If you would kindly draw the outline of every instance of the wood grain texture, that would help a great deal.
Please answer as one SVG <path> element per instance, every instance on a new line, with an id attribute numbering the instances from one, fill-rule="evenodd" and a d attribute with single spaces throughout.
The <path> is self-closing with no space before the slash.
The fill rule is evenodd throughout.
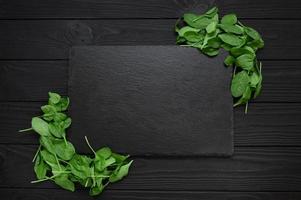
<path id="1" fill-rule="evenodd" d="M 164 19 L 162 20 L 45 20 L 0 20 L 0 28 L 0 59 L 67 59 L 69 54 L 70 47 L 74 45 L 169 45 L 175 44 L 175 35 L 173 28 L 175 23 L 175 19 Z M 256 29 L 262 34 L 265 41 L 265 48 L 258 53 L 259 59 L 299 59 L 301 52 L 301 43 L 300 39 L 301 29 L 296 26 L 301 20 L 259 20 L 243 20 L 242 22 Z M 295 27 L 293 31 L 288 31 L 291 27 Z"/>
<path id="2" fill-rule="evenodd" d="M 266 200 L 299 200 L 301 197 L 301 192 L 208 192 L 186 191 L 133 191 L 111 190 L 106 190 L 97 198 L 104 200 L 171 200 L 169 199 L 178 200 L 222 200 Z M 88 191 L 83 191 L 83 190 L 72 192 L 67 191 L 60 189 L 38 189 L 40 190 L 32 189 L 12 189 L 0 188 L 0 193 L 3 198 L 3 196 L 7 197 L 6 200 L 53 200 L 80 200 L 95 199 L 87 195 Z"/>
<path id="3" fill-rule="evenodd" d="M 265 192 L 269 191 L 286 192 L 300 191 L 301 187 L 301 173 L 300 169 L 301 161 L 301 147 L 271 148 L 253 147 L 251 148 L 236 148 L 234 156 L 230 158 L 194 158 L 180 157 L 168 158 L 164 157 L 160 158 L 134 158 L 134 163 L 128 176 L 121 182 L 109 186 L 110 189 L 119 190 L 144 190 L 183 191 L 187 190 L 192 191 L 215 191 L 219 190 L 226 191 L 260 191 Z M 0 145 L 0 177 L 1 175 L 0 187 L 19 188 L 59 188 L 50 182 L 38 184 L 30 184 L 29 181 L 35 179 L 33 172 L 33 165 L 31 161 L 37 146 L 25 145 Z"/>
<path id="4" fill-rule="evenodd" d="M 301 103 L 293 103 L 289 104 L 285 103 L 258 103 L 254 104 L 250 104 L 249 113 L 245 116 L 242 107 L 234 110 L 234 146 L 300 146 L 301 142 L 301 133 L 300 135 L 301 126 L 300 122 L 301 116 Z M 37 137 L 35 134 L 27 133 L 19 134 L 16 130 L 27 128 L 30 126 L 31 117 L 40 115 L 40 106 L 44 103 L 36 102 L 37 103 L 31 102 L 0 102 L 0 143 L 9 144 L 37 144 Z"/>
<path id="5" fill-rule="evenodd" d="M 47 100 L 47 95 L 48 91 L 55 91 L 66 96 L 67 93 L 68 61 L 0 61 L 0 101 L 43 101 Z M 254 102 L 301 102 L 301 61 L 292 61 L 263 61 L 263 76 L 264 74 L 263 90 L 260 96 Z"/>
<path id="6" fill-rule="evenodd" d="M 3 91 L 0 95 L 0 101 L 7 101 L 5 100 L 13 101 L 24 100 L 22 101 L 31 100 L 37 100 L 41 99 L 40 92 L 47 96 L 48 91 L 54 91 L 65 94 L 67 88 L 68 70 L 66 66 L 68 62 L 52 61 L 0 61 L 0 90 Z M 13 97 L 17 95 L 21 95 L 17 98 Z"/>
<path id="7" fill-rule="evenodd" d="M 46 18 L 176 18 L 180 16 L 184 13 L 190 11 L 201 13 L 213 6 L 219 6 L 222 15 L 231 12 L 235 12 L 239 17 L 246 18 L 284 18 L 288 19 L 301 17 L 300 12 L 301 7 L 298 0 L 290 0 L 289 3 L 283 1 L 267 0 L 263 1 L 257 0 L 246 0 L 242 1 L 236 0 L 229 0 L 225 1 L 219 0 L 206 0 L 202 1 L 198 0 L 163 0 L 146 0 L 142 1 L 138 0 L 128 0 L 125 2 L 121 0 L 104 0 L 100 1 L 96 0 L 91 0 L 87 1 L 83 0 L 67 0 L 63 1 L 53 0 L 45 0 L 41 1 L 29 0 L 25 1 L 13 0 L 2 0 L 0 5 L 0 19 L 7 19 Z"/>

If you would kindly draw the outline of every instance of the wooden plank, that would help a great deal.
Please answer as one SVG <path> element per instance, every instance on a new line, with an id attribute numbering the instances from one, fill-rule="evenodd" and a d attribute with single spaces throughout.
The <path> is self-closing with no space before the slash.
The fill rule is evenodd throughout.
<path id="1" fill-rule="evenodd" d="M 107 190 L 98 197 L 104 200 L 130 200 L 128 199 L 141 200 L 149 199 L 156 200 L 171 200 L 169 199 L 178 200 L 200 200 L 198 199 L 207 200 L 214 200 L 237 199 L 260 200 L 296 200 L 301 198 L 301 192 L 209 192 L 187 191 L 133 191 L 111 190 Z M 0 192 L 1 196 L 8 200 L 16 200 L 14 199 L 23 200 L 33 199 L 54 200 L 52 199 L 61 200 L 86 200 L 88 197 L 87 191 L 79 191 L 71 192 L 60 189 L 13 189 L 0 188 Z"/>
<path id="2" fill-rule="evenodd" d="M 0 61 L 0 90 L 3 91 L 0 95 L 0 101 L 11 100 L 9 101 L 24 100 L 41 100 L 41 94 L 43 94 L 43 99 L 46 100 L 48 91 L 54 90 L 59 93 L 66 94 L 68 73 L 67 65 L 67 61 L 15 61 Z"/>
<path id="3" fill-rule="evenodd" d="M 220 190 L 225 191 L 260 191 L 265 192 L 269 191 L 286 192 L 301 191 L 301 173 L 300 169 L 301 161 L 301 147 L 271 148 L 253 147 L 251 148 L 236 148 L 233 157 L 227 158 L 191 158 L 183 157 L 179 158 L 175 157 L 163 158 L 134 158 L 134 163 L 129 174 L 124 180 L 112 185 L 108 188 L 116 190 L 154 190 L 183 191 L 187 190 L 192 191 L 216 191 Z M 33 165 L 31 161 L 37 146 L 25 145 L 0 145 L 0 153 L 1 167 L 0 174 L 1 178 L 0 187 L 19 188 L 58 188 L 53 183 L 49 182 L 38 184 L 30 184 L 29 181 L 35 179 L 33 172 Z"/>
<path id="4" fill-rule="evenodd" d="M 47 100 L 47 91 L 55 91 L 65 95 L 67 95 L 68 61 L 0 61 L 0 101 L 43 101 Z M 263 72 L 264 76 L 263 89 L 262 93 L 259 98 L 256 99 L 255 102 L 301 102 L 301 61 L 263 61 Z"/>
<path id="5" fill-rule="evenodd" d="M 257 103 L 255 104 L 250 104 L 249 113 L 245 116 L 242 107 L 234 110 L 234 142 L 235 146 L 300 146 L 301 142 L 301 136 L 300 132 L 301 128 L 300 120 L 301 116 L 301 103 L 275 103 L 271 104 L 267 103 Z M 27 128 L 30 126 L 31 117 L 40 115 L 40 106 L 43 104 L 39 102 L 12 102 L 8 103 L 2 102 L 0 105 L 0 142 L 4 144 L 37 144 L 37 137 L 35 134 L 25 133 L 21 134 L 17 133 L 17 130 Z"/>
<path id="6" fill-rule="evenodd" d="M 167 45 L 175 44 L 175 35 L 173 28 L 175 23 L 175 19 L 166 19 L 162 20 L 49 20 L 45 21 L 41 20 L 0 20 L 0 59 L 67 59 L 69 54 L 70 47 L 74 45 L 146 45 L 150 44 L 155 45 Z M 301 28 L 295 26 L 301 22 L 299 20 L 243 20 L 242 22 L 257 29 L 263 35 L 266 45 L 265 49 L 259 52 L 259 58 L 264 59 L 299 59 L 301 52 L 301 40 L 299 36 L 301 33 Z M 295 27 L 293 31 L 288 31 L 291 27 Z"/>
<path id="7" fill-rule="evenodd" d="M 227 0 L 226 2 L 221 0 L 192 1 L 178 0 L 146 0 L 142 1 L 138 0 L 128 0 L 126 3 L 121 0 L 101 0 L 103 1 L 91 0 L 87 1 L 83 0 L 64 0 L 66 1 L 48 0 L 39 1 L 31 0 L 24 1 L 12 0 L 1 0 L 0 15 L 0 19 L 13 19 L 36 18 L 176 18 L 180 16 L 184 13 L 190 11 L 201 13 L 214 5 L 219 7 L 222 14 L 233 12 L 237 13 L 239 17 L 246 18 L 301 18 L 300 12 L 301 6 L 300 1 L 296 0 L 290 0 L 289 2 L 268 0 L 264 1 L 256 0 L 247 0 L 243 1 L 235 0 Z"/>

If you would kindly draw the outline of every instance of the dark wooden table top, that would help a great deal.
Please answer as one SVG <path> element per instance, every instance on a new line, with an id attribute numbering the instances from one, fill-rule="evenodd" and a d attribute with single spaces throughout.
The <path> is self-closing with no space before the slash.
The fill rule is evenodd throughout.
<path id="1" fill-rule="evenodd" d="M 264 84 L 262 95 L 250 104 L 248 115 L 244 115 L 243 108 L 234 109 L 234 156 L 230 158 L 176 157 L 158 157 L 140 156 L 134 157 L 135 163 L 128 177 L 123 181 L 109 187 L 99 199 L 162 199 L 212 199 L 285 200 L 301 199 L 301 36 L 301 1 L 297 0 L 286 1 L 234 0 L 221 1 L 203 0 L 131 0 L 127 1 L 117 0 L 67 0 L 63 1 L 47 0 L 1 0 L 0 5 L 0 199 L 88 199 L 87 191 L 80 190 L 73 193 L 61 189 L 50 183 L 32 185 L 28 182 L 34 178 L 31 160 L 37 145 L 37 136 L 28 134 L 17 134 L 18 129 L 28 127 L 31 117 L 39 114 L 39 106 L 45 102 L 49 90 L 67 94 L 68 64 L 68 55 L 70 47 L 74 45 L 145 45 L 149 44 L 156 45 L 174 44 L 175 38 L 172 28 L 177 18 L 187 11 L 202 12 L 215 4 L 220 8 L 221 14 L 232 12 L 237 13 L 241 21 L 257 29 L 263 36 L 266 46 L 259 54 L 259 59 L 263 62 Z"/>

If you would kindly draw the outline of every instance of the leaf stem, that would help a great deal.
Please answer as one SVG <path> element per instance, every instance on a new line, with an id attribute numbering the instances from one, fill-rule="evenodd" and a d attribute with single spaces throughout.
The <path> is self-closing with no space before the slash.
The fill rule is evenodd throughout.
<path id="1" fill-rule="evenodd" d="M 51 180 L 60 174 L 56 174 L 58 175 L 53 175 L 53 176 L 42 179 L 37 180 L 29 182 L 32 183 L 37 183 L 49 180 Z"/>
<path id="2" fill-rule="evenodd" d="M 62 171 L 62 169 L 59 162 L 56 154 L 54 154 L 56 161 L 59 167 L 60 171 Z"/>
<path id="3" fill-rule="evenodd" d="M 247 100 L 245 107 L 245 114 L 247 114 L 248 110 L 248 102 Z"/>
<path id="4" fill-rule="evenodd" d="M 88 140 L 87 136 L 83 136 L 85 137 L 85 140 L 87 144 L 93 153 L 96 155 L 96 153 L 90 144 Z"/>
<path id="5" fill-rule="evenodd" d="M 63 137 L 66 147 L 67 146 L 67 142 L 65 134 Z"/>
<path id="6" fill-rule="evenodd" d="M 24 129 L 17 131 L 20 132 L 25 132 L 33 130 L 33 128 L 26 128 L 28 129 Z"/>
<path id="7" fill-rule="evenodd" d="M 40 144 L 33 158 L 32 162 L 35 162 L 36 156 L 37 158 L 39 151 L 40 153 L 41 148 L 41 144 Z"/>
<path id="8" fill-rule="evenodd" d="M 236 73 L 236 68 L 237 68 L 235 64 L 234 66 L 233 75 L 233 79 L 235 77 Z"/>

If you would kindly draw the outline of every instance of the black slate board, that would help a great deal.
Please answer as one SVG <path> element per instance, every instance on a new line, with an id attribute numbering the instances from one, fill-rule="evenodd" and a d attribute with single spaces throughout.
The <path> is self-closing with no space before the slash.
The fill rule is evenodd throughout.
<path id="1" fill-rule="evenodd" d="M 223 66 L 224 53 L 214 58 L 209 58 L 201 54 L 195 49 L 176 46 L 83 46 L 81 47 L 72 47 L 70 55 L 69 88 L 68 93 L 71 99 L 70 113 L 73 121 L 69 137 L 80 153 L 89 151 L 84 141 L 84 136 L 87 136 L 95 148 L 107 145 L 111 147 L 114 151 L 126 153 L 133 155 L 184 155 L 229 156 L 233 151 L 233 118 L 232 99 L 229 89 L 231 77 L 231 71 Z"/>

